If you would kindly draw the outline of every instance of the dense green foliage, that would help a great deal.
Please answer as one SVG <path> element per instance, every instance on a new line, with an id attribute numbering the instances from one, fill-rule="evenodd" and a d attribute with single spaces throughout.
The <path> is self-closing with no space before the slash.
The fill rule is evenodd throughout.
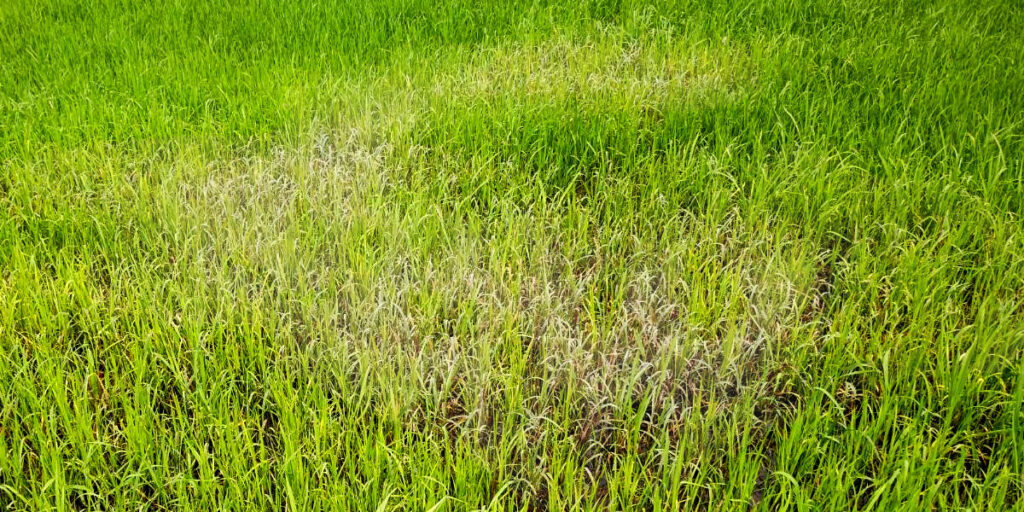
<path id="1" fill-rule="evenodd" d="M 1024 9 L 1019 2 L 818 0 L 513 2 L 453 0 L 166 2 L 12 0 L 0 6 L 0 503 L 10 510 L 857 510 L 1012 509 L 1024 499 Z"/>

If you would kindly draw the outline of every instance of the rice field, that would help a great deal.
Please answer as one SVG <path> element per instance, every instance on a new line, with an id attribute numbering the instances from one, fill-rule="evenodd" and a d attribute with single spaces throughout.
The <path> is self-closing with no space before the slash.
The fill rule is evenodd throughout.
<path id="1" fill-rule="evenodd" d="M 0 11 L 0 510 L 541 511 L 1024 510 L 1024 5 L 1015 0 L 577 0 L 330 0 L 294 2 L 6 0 Z"/>

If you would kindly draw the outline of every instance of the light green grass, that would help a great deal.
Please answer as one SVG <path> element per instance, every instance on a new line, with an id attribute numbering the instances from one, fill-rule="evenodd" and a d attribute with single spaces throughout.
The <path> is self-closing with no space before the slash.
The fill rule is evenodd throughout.
<path id="1" fill-rule="evenodd" d="M 1024 488 L 1024 11 L 1016 1 L 632 1 L 522 2 L 423 0 L 222 3 L 13 1 L 0 7 L 0 505 L 10 510 L 936 510 L 1021 510 Z"/>

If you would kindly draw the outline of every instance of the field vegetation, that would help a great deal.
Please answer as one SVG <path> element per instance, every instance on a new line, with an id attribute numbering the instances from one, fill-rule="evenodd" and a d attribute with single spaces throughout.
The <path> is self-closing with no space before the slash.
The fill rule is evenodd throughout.
<path id="1" fill-rule="evenodd" d="M 500 2 L 495 0 L 129 1 L 4 0 L 0 10 L 0 510 L 570 511 L 625 510 L 1021 510 L 1024 488 L 1024 9 L 1016 0 L 605 0 Z"/>

